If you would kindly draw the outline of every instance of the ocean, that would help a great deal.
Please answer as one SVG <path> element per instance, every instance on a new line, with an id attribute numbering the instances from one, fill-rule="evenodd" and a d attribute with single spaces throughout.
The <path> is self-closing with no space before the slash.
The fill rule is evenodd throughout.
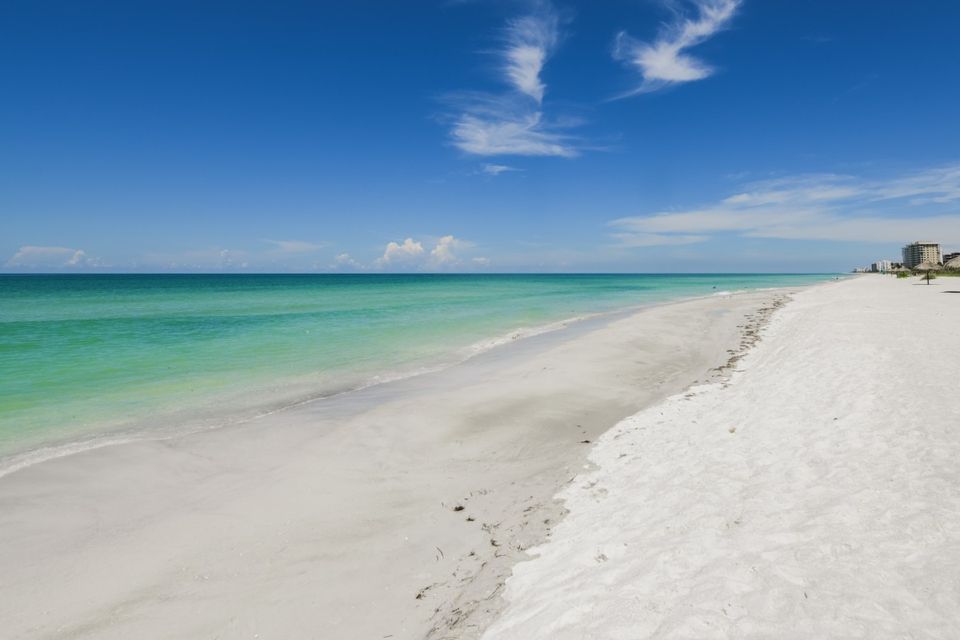
<path id="1" fill-rule="evenodd" d="M 748 289 L 804 285 L 835 277 L 831 275 L 334 275 L 0 275 L 0 472 L 72 446 L 95 446 L 111 439 L 160 436 L 219 426 L 288 405 L 454 364 L 504 342 L 556 328 L 577 318 L 660 302 Z"/>

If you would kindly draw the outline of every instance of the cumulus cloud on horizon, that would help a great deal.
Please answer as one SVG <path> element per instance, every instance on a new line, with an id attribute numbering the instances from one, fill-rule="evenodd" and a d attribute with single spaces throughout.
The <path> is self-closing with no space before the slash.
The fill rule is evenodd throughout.
<path id="1" fill-rule="evenodd" d="M 357 260 L 350 254 L 346 252 L 342 252 L 337 254 L 331 263 L 326 265 L 319 263 L 315 264 L 314 268 L 321 271 L 346 272 L 357 272 L 366 271 L 368 268 Z"/>
<path id="2" fill-rule="evenodd" d="M 5 266 L 13 268 L 68 268 L 99 267 L 104 265 L 99 258 L 88 256 L 84 250 L 57 246 L 45 246 L 25 245 L 20 247 L 12 257 L 6 261 Z"/>
<path id="3" fill-rule="evenodd" d="M 387 244 L 383 254 L 377 261 L 379 264 L 385 266 L 393 264 L 411 262 L 424 254 L 424 249 L 421 242 L 416 241 L 408 237 L 401 243 L 392 241 Z"/>
<path id="4" fill-rule="evenodd" d="M 490 263 L 486 258 L 478 257 L 471 258 L 467 263 L 462 253 L 473 248 L 475 244 L 449 234 L 435 239 L 432 249 L 425 248 L 423 242 L 409 237 L 401 242 L 392 241 L 387 244 L 382 255 L 373 262 L 372 268 L 382 270 L 394 269 L 423 271 L 428 270 L 442 270 L 458 268 L 470 264 L 477 266 L 485 266 Z M 351 267 L 356 268 L 365 268 L 351 258 Z"/>
<path id="5" fill-rule="evenodd" d="M 451 235 L 447 235 L 440 238 L 434 248 L 430 253 L 431 260 L 436 264 L 441 265 L 448 265 L 457 263 L 459 259 L 456 253 L 459 249 L 467 248 L 470 244 Z"/>

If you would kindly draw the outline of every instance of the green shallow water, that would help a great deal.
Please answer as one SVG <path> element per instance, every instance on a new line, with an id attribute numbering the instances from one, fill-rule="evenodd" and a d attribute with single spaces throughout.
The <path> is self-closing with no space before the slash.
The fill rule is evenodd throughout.
<path id="1" fill-rule="evenodd" d="M 0 275 L 0 456 L 124 429 L 173 429 L 212 424 L 262 408 L 345 389 L 461 360 L 513 331 L 540 327 L 571 317 L 723 291 L 808 284 L 832 277 L 824 275 Z"/>

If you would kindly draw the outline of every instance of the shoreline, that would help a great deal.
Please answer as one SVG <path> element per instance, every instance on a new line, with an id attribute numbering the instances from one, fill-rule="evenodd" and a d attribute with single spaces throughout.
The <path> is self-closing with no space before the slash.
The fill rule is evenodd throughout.
<path id="1" fill-rule="evenodd" d="M 547 541 L 531 550 L 529 561 L 515 565 L 505 590 L 507 605 L 483 639 L 518 640 L 637 637 L 666 638 L 952 637 L 960 626 L 960 554 L 955 539 L 960 527 L 958 402 L 960 338 L 955 329 L 959 310 L 951 290 L 885 278 L 855 278 L 831 286 L 804 289 L 770 321 L 758 346 L 748 352 L 729 379 L 697 385 L 627 418 L 608 431 L 591 450 L 588 464 L 557 496 L 569 512 Z M 935 363 L 936 374 L 911 376 Z M 923 317 L 922 327 L 910 323 Z"/>
<path id="2" fill-rule="evenodd" d="M 701 298 L 693 297 L 571 317 L 537 326 L 515 328 L 504 334 L 496 336 L 447 352 L 441 360 L 432 364 L 422 363 L 411 365 L 408 369 L 389 370 L 357 377 L 351 382 L 339 387 L 320 387 L 291 396 L 260 401 L 243 409 L 219 414 L 208 414 L 210 406 L 228 404 L 249 393 L 262 393 L 265 389 L 259 388 L 210 398 L 201 405 L 181 410 L 164 409 L 157 418 L 127 420 L 117 425 L 74 438 L 44 442 L 23 450 L 0 455 L 0 478 L 36 464 L 105 447 L 115 446 L 143 441 L 160 441 L 218 429 L 225 429 L 244 424 L 315 402 L 329 401 L 343 395 L 424 375 L 433 374 L 461 364 L 492 350 L 505 347 L 516 341 L 565 330 L 588 321 L 607 318 L 638 311 L 644 308 Z M 167 432 L 155 425 L 159 422 L 170 422 L 185 420 L 189 423 Z M 205 417 L 189 419 L 180 416 L 201 414 Z M 299 382 L 306 387 L 316 383 Z"/>
<path id="3" fill-rule="evenodd" d="M 473 588 L 463 589 L 437 610 L 433 618 L 434 623 L 424 640 L 459 639 L 478 639 L 483 637 L 490 625 L 502 615 L 508 604 L 503 597 L 507 581 L 517 566 L 535 558 L 536 550 L 550 541 L 557 526 L 561 524 L 569 512 L 562 495 L 577 482 L 583 472 L 595 467 L 592 454 L 597 443 L 620 424 L 619 420 L 605 428 L 601 428 L 593 440 L 582 441 L 589 446 L 580 460 L 579 470 L 561 483 L 552 497 L 540 505 L 550 517 L 541 526 L 530 521 L 533 517 L 526 517 L 513 535 L 521 542 L 498 569 L 495 581 L 482 581 Z M 830 283 L 819 283 L 805 287 L 773 288 L 762 291 L 776 294 L 742 314 L 738 341 L 730 344 L 714 367 L 705 370 L 699 379 L 675 386 L 675 393 L 683 394 L 696 386 L 707 384 L 726 384 L 736 365 L 761 339 L 761 332 L 775 313 L 790 302 L 794 293 L 804 289 L 821 286 Z M 673 392 L 649 400 L 639 411 L 653 410 L 663 402 L 673 397 Z M 708 300 L 714 296 L 739 295 L 746 292 L 719 293 L 695 299 Z M 634 414 L 630 414 L 622 419 L 629 420 Z"/>
<path id="4" fill-rule="evenodd" d="M 496 614 L 501 584 L 528 547 L 541 541 L 563 513 L 553 497 L 584 462 L 590 443 L 623 418 L 704 378 L 708 369 L 723 368 L 744 345 L 744 319 L 787 294 L 783 289 L 671 302 L 638 311 L 591 328 L 581 325 L 566 340 L 549 333 L 512 343 L 509 349 L 494 349 L 439 372 L 379 385 L 242 424 L 160 441 L 141 441 L 93 450 L 29 467 L 0 480 L 0 518 L 10 541 L 0 552 L 0 567 L 22 589 L 0 593 L 13 637 L 68 635 L 72 637 L 154 637 L 145 622 L 160 615 L 171 624 L 161 636 L 214 637 L 302 635 L 307 626 L 327 637 L 441 637 L 453 627 L 460 638 L 475 635 Z M 81 583 L 84 596 L 64 591 L 60 583 L 65 570 Z M 373 601 L 378 612 L 359 615 L 357 603 Z M 275 589 L 283 601 L 258 597 Z M 24 593 L 46 593 L 42 604 Z M 196 610 L 197 598 L 209 605 Z"/>
<path id="5" fill-rule="evenodd" d="M 265 391 L 259 388 L 212 397 L 196 406 L 181 410 L 163 409 L 157 417 L 124 420 L 114 426 L 36 444 L 0 455 L 0 478 L 37 464 L 101 448 L 145 441 L 160 441 L 212 430 L 229 428 L 259 420 L 276 413 L 291 410 L 310 403 L 328 401 L 339 396 L 424 375 L 434 374 L 469 361 L 490 351 L 506 347 L 518 341 L 578 328 L 587 323 L 606 323 L 644 310 L 661 306 L 753 292 L 801 289 L 810 285 L 732 290 L 645 303 L 569 317 L 536 326 L 515 328 L 501 334 L 447 352 L 441 360 L 431 363 L 412 363 L 409 368 L 365 374 L 340 387 L 306 389 L 296 394 L 259 401 L 241 409 L 216 413 L 211 407 L 232 404 L 243 396 Z M 176 428 L 165 428 L 158 425 L 173 422 L 182 423 Z M 314 386 L 318 383 L 300 382 L 305 387 Z"/>

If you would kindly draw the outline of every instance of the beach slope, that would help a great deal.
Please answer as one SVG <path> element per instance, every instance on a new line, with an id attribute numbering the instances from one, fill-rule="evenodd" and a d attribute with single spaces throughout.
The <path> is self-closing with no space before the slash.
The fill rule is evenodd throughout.
<path id="1" fill-rule="evenodd" d="M 783 291 L 760 291 L 680 302 L 594 318 L 551 333 L 516 341 L 444 370 L 304 404 L 244 424 L 181 437 L 104 447 L 36 464 L 0 478 L 0 616 L 3 638 L 230 638 L 373 638 L 474 637 L 499 610 L 501 587 L 511 568 L 563 515 L 553 496 L 580 471 L 593 441 L 620 420 L 696 382 L 713 378 L 748 344 L 762 318 L 786 298 Z"/>
<path id="2" fill-rule="evenodd" d="M 602 437 L 589 456 L 592 464 L 560 495 L 570 512 L 545 544 L 529 551 L 535 559 L 518 564 L 506 587 L 507 611 L 483 636 L 489 640 L 657 638 L 956 638 L 960 630 L 960 349 L 960 281 L 944 277 L 931 286 L 879 276 L 867 276 L 803 290 L 777 314 L 729 381 L 700 385 L 625 420 Z"/>

